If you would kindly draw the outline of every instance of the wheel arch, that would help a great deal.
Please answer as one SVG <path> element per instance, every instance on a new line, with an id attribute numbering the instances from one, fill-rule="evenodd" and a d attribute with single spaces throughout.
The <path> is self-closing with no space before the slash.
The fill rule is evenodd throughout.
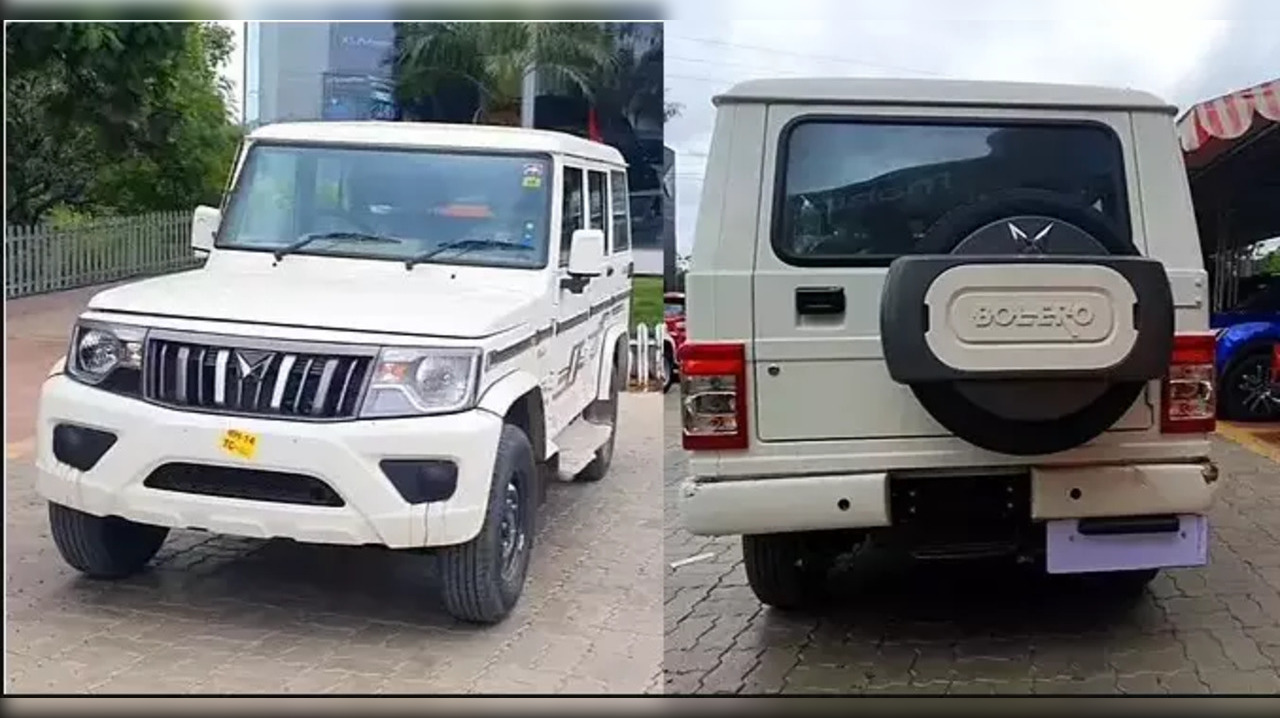
<path id="1" fill-rule="evenodd" d="M 1216 372 L 1219 379 L 1223 378 L 1245 357 L 1257 351 L 1263 350 L 1270 345 L 1280 343 L 1280 323 L 1262 322 L 1252 322 L 1235 325 L 1224 329 L 1217 341 L 1216 354 Z"/>
<path id="2" fill-rule="evenodd" d="M 622 362 L 626 362 L 628 357 L 627 344 L 629 340 L 629 333 L 626 324 L 619 324 L 606 329 L 603 337 L 597 370 L 597 400 L 607 401 L 610 397 L 611 386 L 614 378 L 613 365 L 613 357 L 621 352 Z"/>
<path id="3" fill-rule="evenodd" d="M 479 400 L 479 408 L 503 417 L 508 422 L 521 428 L 529 438 L 536 460 L 540 462 L 546 460 L 546 409 L 541 387 L 536 377 L 525 371 L 517 370 L 499 379 L 486 390 Z"/>

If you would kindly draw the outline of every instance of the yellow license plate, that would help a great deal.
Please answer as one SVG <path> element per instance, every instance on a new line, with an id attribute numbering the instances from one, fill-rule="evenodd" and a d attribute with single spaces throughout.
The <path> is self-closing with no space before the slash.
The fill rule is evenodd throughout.
<path id="1" fill-rule="evenodd" d="M 255 434 L 235 429 L 231 429 L 224 432 L 221 442 L 222 449 L 228 453 L 241 459 L 252 460 L 256 456 L 258 438 Z"/>

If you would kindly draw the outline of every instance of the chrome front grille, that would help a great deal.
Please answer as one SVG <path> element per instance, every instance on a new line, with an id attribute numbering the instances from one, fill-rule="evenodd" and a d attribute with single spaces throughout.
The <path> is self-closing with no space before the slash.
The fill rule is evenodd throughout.
<path id="1" fill-rule="evenodd" d="M 376 356 L 374 349 L 293 344 L 289 346 L 221 338 L 210 341 L 190 337 L 152 337 L 148 338 L 144 360 L 144 398 L 172 407 L 257 416 L 273 416 L 317 420 L 345 419 L 355 417 Z"/>

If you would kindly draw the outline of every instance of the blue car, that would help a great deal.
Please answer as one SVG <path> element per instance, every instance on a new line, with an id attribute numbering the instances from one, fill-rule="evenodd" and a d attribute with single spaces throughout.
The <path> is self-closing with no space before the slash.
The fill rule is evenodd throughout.
<path id="1" fill-rule="evenodd" d="M 1215 314 L 1211 318 L 1211 326 L 1217 331 L 1216 358 L 1219 414 L 1225 419 L 1240 421 L 1267 421 L 1280 420 L 1280 385 L 1275 374 L 1276 351 L 1280 343 L 1280 276 L 1273 279 L 1232 310 Z"/>

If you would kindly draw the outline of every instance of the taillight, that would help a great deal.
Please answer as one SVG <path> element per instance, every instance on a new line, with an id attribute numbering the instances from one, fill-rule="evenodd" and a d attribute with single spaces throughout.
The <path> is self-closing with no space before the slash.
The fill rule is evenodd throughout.
<path id="1" fill-rule="evenodd" d="M 1271 368 L 1271 378 L 1273 384 L 1280 384 L 1280 343 L 1273 344 Z"/>
<path id="2" fill-rule="evenodd" d="M 1201 433 L 1212 432 L 1215 427 L 1215 376 L 1214 371 L 1215 337 L 1212 333 L 1176 335 L 1168 374 L 1162 384 L 1162 409 L 1161 432 L 1166 433 Z"/>
<path id="3" fill-rule="evenodd" d="M 688 450 L 714 450 L 743 449 L 748 446 L 745 391 L 746 370 L 745 347 L 741 344 L 713 343 L 684 344 L 679 350 L 683 427 L 683 447 Z"/>

